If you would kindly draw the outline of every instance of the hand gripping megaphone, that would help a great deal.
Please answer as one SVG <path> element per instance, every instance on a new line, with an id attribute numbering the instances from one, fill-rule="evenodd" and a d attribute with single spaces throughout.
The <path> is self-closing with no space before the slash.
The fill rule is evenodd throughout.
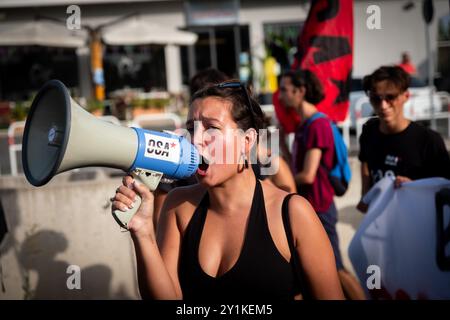
<path id="1" fill-rule="evenodd" d="M 97 166 L 121 169 L 130 173 L 148 186 L 150 190 L 154 191 L 163 176 L 169 179 L 181 179 L 191 176 L 196 172 L 199 162 L 199 155 L 197 150 L 186 138 L 168 133 L 120 126 L 98 119 L 82 108 L 70 97 L 67 89 L 62 82 L 54 79 L 45 84 L 35 97 L 26 121 L 22 145 L 22 160 L 24 172 L 27 180 L 34 186 L 42 186 L 51 180 L 55 175 L 72 169 L 91 166 Z M 133 209 L 124 212 L 117 210 L 113 212 L 114 219 L 123 227 L 127 228 L 128 223 L 139 207 L 141 199 L 137 197 L 137 202 Z"/>

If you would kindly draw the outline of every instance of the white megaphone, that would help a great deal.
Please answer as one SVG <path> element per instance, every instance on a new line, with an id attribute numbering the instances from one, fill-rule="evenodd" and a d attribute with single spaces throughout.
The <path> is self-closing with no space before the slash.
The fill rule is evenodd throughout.
<path id="1" fill-rule="evenodd" d="M 77 104 L 69 95 L 67 88 L 59 80 L 51 80 L 44 85 L 35 98 L 26 121 L 22 149 L 22 160 L 24 172 L 27 179 L 33 186 L 42 186 L 51 180 L 53 176 L 62 172 L 77 168 L 92 166 L 108 167 L 121 169 L 138 178 L 153 191 L 157 186 L 163 176 L 172 179 L 181 179 L 191 176 L 196 172 L 199 162 L 199 155 L 197 150 L 186 138 L 172 134 L 116 125 L 96 118 Z M 139 196 L 135 207 L 125 212 L 117 210 L 113 212 L 114 218 L 124 229 L 141 204 Z"/>

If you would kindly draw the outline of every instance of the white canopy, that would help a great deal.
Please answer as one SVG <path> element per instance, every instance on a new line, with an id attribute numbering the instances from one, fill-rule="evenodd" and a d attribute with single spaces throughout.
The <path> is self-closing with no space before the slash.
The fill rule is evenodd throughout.
<path id="1" fill-rule="evenodd" d="M 168 44 L 181 45 L 190 45 L 195 43 L 198 37 L 195 33 L 177 30 L 177 29 L 148 22 L 139 17 L 130 18 L 102 29 L 102 37 L 104 42 L 110 45 L 132 45 L 155 44 L 159 44 L 164 45 Z"/>
<path id="2" fill-rule="evenodd" d="M 11 22 L 0 23 L 0 45 L 8 45 L 12 46 L 17 45 L 37 45 L 55 47 L 61 47 L 74 48 L 86 46 L 88 37 L 87 31 L 83 30 L 70 30 L 63 24 L 51 21 L 43 20 L 33 20 L 35 21 Z"/>

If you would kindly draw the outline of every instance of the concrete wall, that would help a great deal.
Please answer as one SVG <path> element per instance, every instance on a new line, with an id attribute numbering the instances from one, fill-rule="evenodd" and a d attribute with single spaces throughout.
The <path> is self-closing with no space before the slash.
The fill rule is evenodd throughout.
<path id="1" fill-rule="evenodd" d="M 121 180 L 119 177 L 112 178 L 108 177 L 100 171 L 96 171 L 95 178 L 90 180 L 80 179 L 90 177 L 94 173 L 86 169 L 76 174 L 65 173 L 55 177 L 48 185 L 39 188 L 33 187 L 22 176 L 18 177 L 4 176 L 0 177 L 0 198 L 9 231 L 0 248 L 0 260 L 2 271 L 0 278 L 0 299 L 139 299 L 135 269 L 134 248 L 128 232 L 123 232 L 111 216 L 109 197 L 113 195 Z M 81 290 L 69 290 L 66 285 L 67 279 L 74 273 L 66 274 L 69 265 L 78 265 L 81 269 Z M 1 281 L 6 291 L 2 290 Z"/>

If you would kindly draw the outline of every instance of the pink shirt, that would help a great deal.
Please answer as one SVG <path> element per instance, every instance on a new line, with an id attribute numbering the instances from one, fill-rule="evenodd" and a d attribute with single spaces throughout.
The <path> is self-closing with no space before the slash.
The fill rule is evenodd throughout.
<path id="1" fill-rule="evenodd" d="M 292 162 L 294 175 L 302 171 L 304 164 L 304 159 L 307 151 L 313 148 L 318 148 L 322 150 L 322 155 L 316 177 L 312 185 L 297 185 L 298 193 L 307 199 L 318 213 L 327 211 L 333 201 L 334 191 L 327 176 L 333 166 L 334 156 L 334 140 L 331 126 L 328 119 L 324 118 L 318 118 L 309 125 L 305 140 L 305 125 L 303 124 L 297 128 L 293 148 L 293 157 Z"/>

